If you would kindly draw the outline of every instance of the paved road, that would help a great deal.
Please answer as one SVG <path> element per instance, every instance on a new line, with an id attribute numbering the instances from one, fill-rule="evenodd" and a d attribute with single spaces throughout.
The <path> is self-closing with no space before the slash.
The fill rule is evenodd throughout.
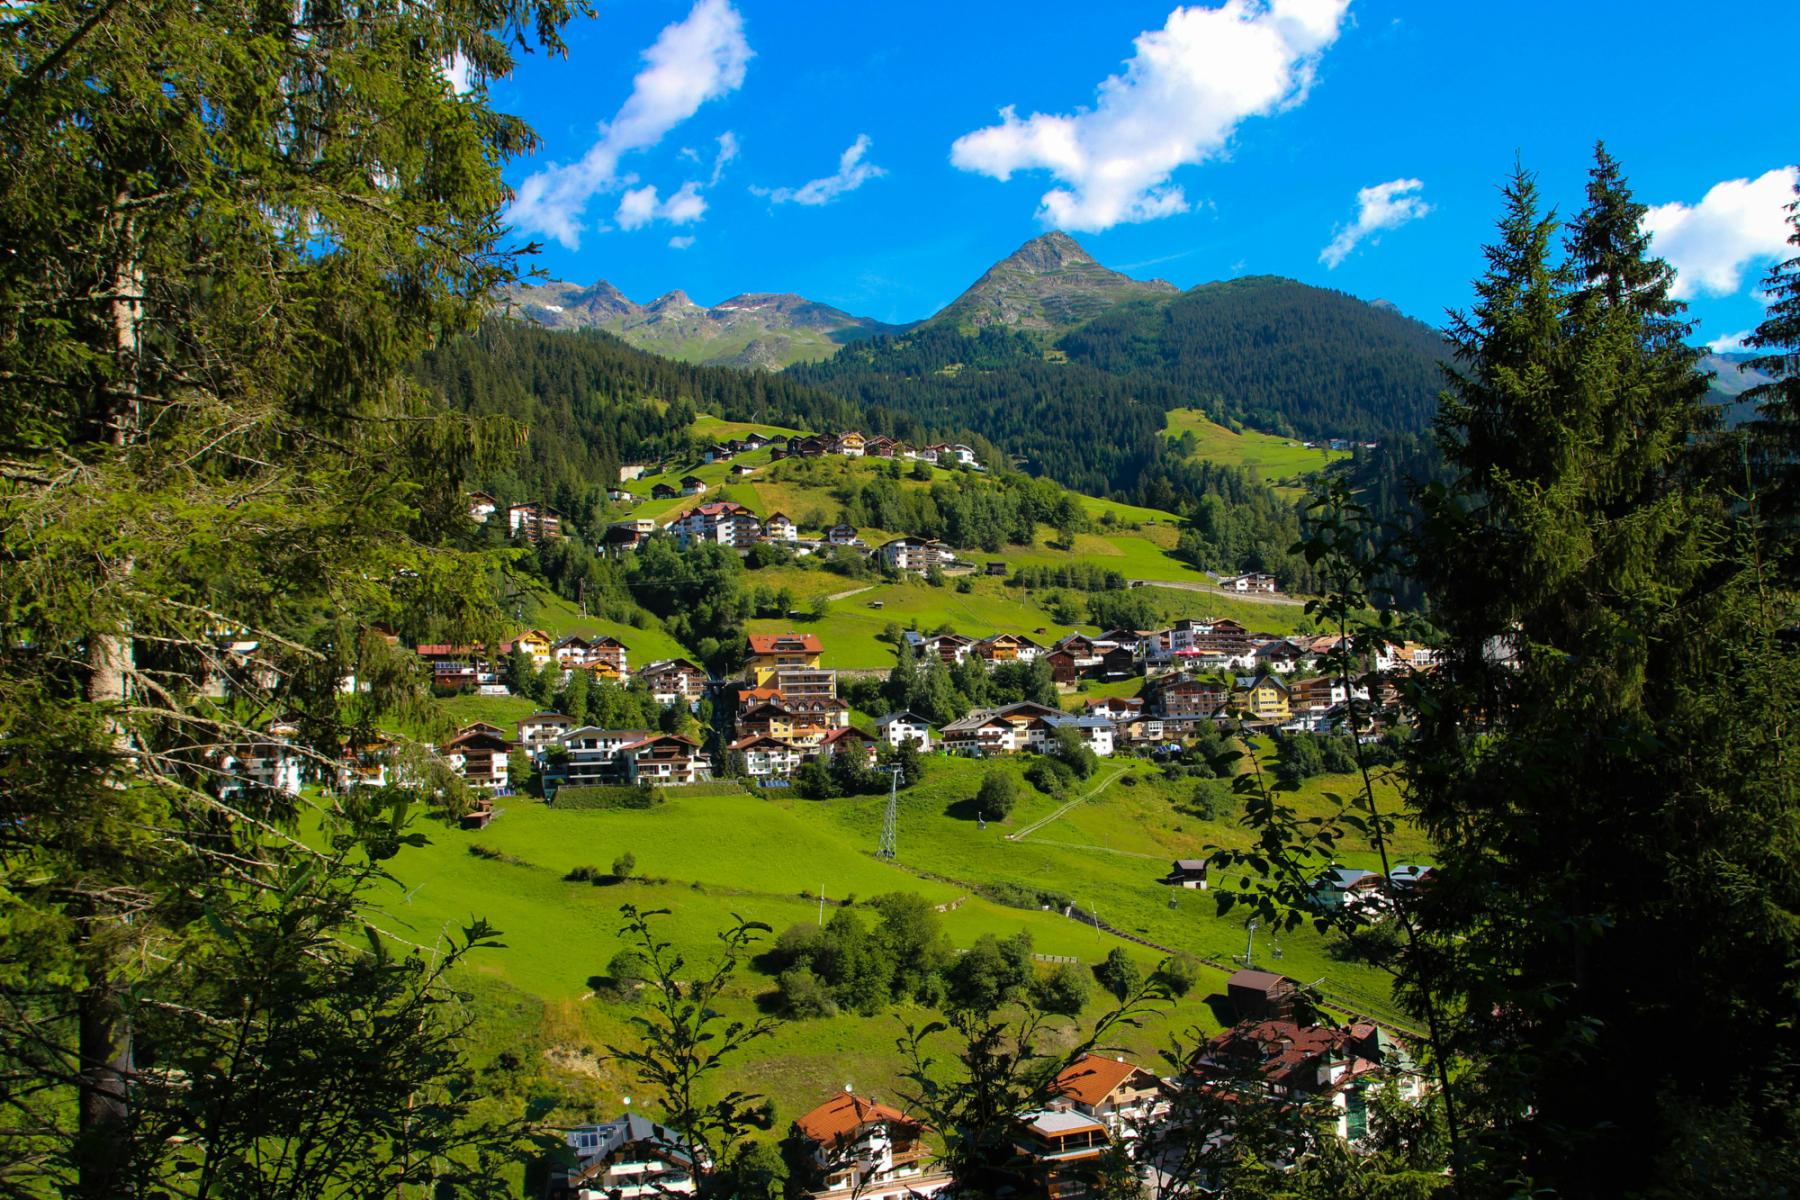
<path id="1" fill-rule="evenodd" d="M 1228 591 L 1213 585 L 1190 580 L 1159 580 L 1133 579 L 1128 581 L 1131 586 L 1144 586 L 1163 587 L 1207 594 L 1253 603 L 1283 606 L 1303 606 L 1307 601 L 1285 596 L 1275 596 Z"/>

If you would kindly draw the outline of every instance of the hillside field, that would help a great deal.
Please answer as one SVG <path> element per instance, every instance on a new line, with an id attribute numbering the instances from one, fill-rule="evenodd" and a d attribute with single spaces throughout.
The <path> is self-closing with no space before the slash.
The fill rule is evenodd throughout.
<path id="1" fill-rule="evenodd" d="M 1149 763 L 1110 759 L 1077 792 L 1091 794 L 1033 832 L 1010 839 L 1064 806 L 1021 783 L 1021 803 L 1009 822 L 978 827 L 968 802 L 988 771 L 1022 772 L 1024 760 L 982 762 L 931 756 L 924 782 L 901 795 L 898 862 L 875 860 L 884 796 L 814 803 L 781 792 L 735 796 L 680 795 L 649 811 L 559 811 L 531 798 L 505 797 L 493 825 L 476 833 L 430 824 L 428 846 L 406 850 L 390 864 L 394 880 L 370 909 L 370 921 L 395 938 L 428 949 L 478 915 L 501 929 L 505 948 L 483 952 L 465 975 L 478 1043 L 594 1115 L 612 1112 L 634 1085 L 604 1061 L 603 1046 L 627 1037 L 632 1004 L 603 986 L 606 964 L 620 948 L 620 904 L 669 910 L 657 927 L 685 956 L 706 960 L 716 947 L 714 935 L 740 918 L 782 928 L 820 920 L 838 906 L 894 891 L 914 892 L 934 904 L 961 903 L 940 918 L 955 947 L 966 947 L 984 933 L 1030 932 L 1038 954 L 1072 956 L 1090 966 L 1121 946 L 1148 972 L 1161 956 L 1053 912 L 1006 907 L 976 895 L 978 885 L 1007 884 L 1065 894 L 1116 926 L 1165 945 L 1226 963 L 1245 949 L 1242 919 L 1216 916 L 1211 893 L 1170 889 L 1157 882 L 1173 858 L 1201 855 L 1208 845 L 1242 845 L 1249 835 L 1234 822 L 1201 821 L 1175 808 L 1192 785 L 1165 781 Z M 904 1022 L 926 1020 L 927 1012 L 909 1004 L 880 1015 L 790 1021 L 746 1057 L 745 1072 L 776 1101 L 776 1129 L 846 1082 L 892 1097 L 902 1065 L 893 1044 Z M 1303 930 L 1274 942 L 1259 934 L 1256 961 L 1311 982 L 1335 999 L 1380 1016 L 1393 1012 L 1380 975 L 1333 955 L 1317 935 Z M 1121 1038 L 1120 1050 L 1149 1063 L 1174 1034 L 1220 1028 L 1224 970 L 1206 969 L 1193 993 Z M 733 1014 L 770 1011 L 776 984 L 760 959 L 741 974 L 728 1001 Z M 637 856 L 636 879 L 608 886 L 564 881 L 572 867 L 606 867 L 625 850 Z M 1321 779 L 1293 796 L 1302 813 L 1325 812 L 1324 789 L 1351 781 Z M 1105 1011 L 1098 987 L 1083 1022 Z M 1342 861 L 1368 865 L 1367 851 L 1346 850 Z M 1405 833 L 1401 849 L 1420 853 L 1416 835 Z"/>
<path id="2" fill-rule="evenodd" d="M 1299 480 L 1324 468 L 1332 462 L 1350 457 L 1349 452 L 1306 448 L 1299 439 L 1282 437 L 1248 429 L 1238 433 L 1214 422 L 1197 409 L 1173 409 L 1167 413 L 1165 435 L 1172 439 L 1191 432 L 1196 438 L 1195 458 L 1254 470 L 1266 481 L 1289 493 L 1297 493 Z"/>

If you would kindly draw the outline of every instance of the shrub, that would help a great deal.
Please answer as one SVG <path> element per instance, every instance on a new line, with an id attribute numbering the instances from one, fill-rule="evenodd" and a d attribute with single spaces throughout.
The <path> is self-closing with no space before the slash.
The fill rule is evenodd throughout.
<path id="1" fill-rule="evenodd" d="M 778 983 L 783 1010 L 791 1017 L 799 1019 L 834 1016 L 838 1007 L 825 983 L 807 966 L 795 966 L 781 973 Z"/>
<path id="2" fill-rule="evenodd" d="M 1002 881 L 998 882 L 975 884 L 974 891 L 985 898 L 1009 907 L 1036 910 L 1047 907 L 1057 911 L 1062 911 L 1074 903 L 1072 896 L 1060 892 Z"/>
<path id="3" fill-rule="evenodd" d="M 607 965 L 607 975 L 614 985 L 622 989 L 644 983 L 650 978 L 650 965 L 643 955 L 633 950 L 626 949 L 616 953 Z"/>
<path id="4" fill-rule="evenodd" d="M 608 877 L 598 866 L 590 865 L 581 865 L 573 868 L 565 874 L 564 880 L 568 882 L 595 883 L 605 881 Z"/>
<path id="5" fill-rule="evenodd" d="M 1199 981 L 1201 965 L 1198 959 L 1188 954 L 1179 954 L 1164 960 L 1156 972 L 1156 979 L 1172 996 L 1179 997 L 1186 996 Z"/>
<path id="6" fill-rule="evenodd" d="M 1087 974 L 1076 965 L 1065 963 L 1059 965 L 1046 976 L 1039 979 L 1033 987 L 1033 998 L 1037 1006 L 1047 1012 L 1070 1016 L 1078 1015 L 1086 1005 L 1091 991 Z"/>
<path id="7" fill-rule="evenodd" d="M 1228 782 L 1216 779 L 1202 779 L 1195 784 L 1188 810 L 1195 815 L 1207 821 L 1218 821 L 1227 818 L 1237 807 L 1237 798 Z"/>
<path id="8" fill-rule="evenodd" d="M 665 798 L 651 787 L 617 786 L 597 786 L 563 787 L 556 791 L 552 806 L 559 809 L 578 810 L 645 809 L 665 803 Z"/>
<path id="9" fill-rule="evenodd" d="M 1074 772 L 1067 764 L 1051 757 L 1040 757 L 1028 767 L 1024 774 L 1025 779 L 1043 794 L 1054 797 L 1062 795 L 1069 785 L 1074 782 Z"/>
<path id="10" fill-rule="evenodd" d="M 1137 965 L 1122 948 L 1113 948 L 1102 963 L 1094 968 L 1094 976 L 1102 986 L 1116 998 L 1123 1001 L 1141 984 L 1141 973 Z"/>
<path id="11" fill-rule="evenodd" d="M 982 812 L 1003 820 L 1011 814 L 1017 802 L 1017 785 L 1012 775 L 999 771 L 991 771 L 984 778 L 976 797 L 977 804 Z"/>
<path id="12" fill-rule="evenodd" d="M 616 857 L 612 865 L 612 875 L 621 879 L 628 878 L 636 866 L 635 855 L 629 850 Z"/>

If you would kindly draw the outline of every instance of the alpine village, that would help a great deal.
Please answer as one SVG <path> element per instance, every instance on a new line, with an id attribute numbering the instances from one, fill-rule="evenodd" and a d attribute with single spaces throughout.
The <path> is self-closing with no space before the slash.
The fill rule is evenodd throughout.
<path id="1" fill-rule="evenodd" d="M 609 19 L 579 3 L 243 6 L 51 2 L 9 6 L 0 117 L 9 150 L 0 205 L 0 1198 L 1059 1200 L 1791 1197 L 1800 1173 L 1800 176 L 1790 167 L 1756 322 L 1730 351 L 1704 345 L 1649 200 L 1589 130 L 1583 179 L 1490 162 L 1470 298 L 1432 321 L 1335 289 L 1233 268 L 1183 288 L 1104 265 L 1064 228 L 1098 231 L 1079 183 L 1011 254 L 954 259 L 960 295 L 920 320 L 885 322 L 784 292 L 746 292 L 712 305 L 556 278 L 652 220 L 690 231 L 699 217 L 611 164 L 542 167 L 507 100 L 526 54 L 630 56 L 580 39 Z M 658 75 L 767 34 L 723 0 L 659 8 L 662 29 L 594 153 L 639 155 L 706 99 Z M 1100 92 L 1100 115 L 1151 78 L 1185 20 L 1287 30 L 1283 0 L 1174 12 Z M 871 178 L 862 138 L 828 180 L 749 192 L 772 213 L 822 207 Z M 545 214 L 582 171 L 623 197 L 578 245 Z M 1335 262 L 1400 226 L 1364 198 Z M 683 168 L 716 186 L 740 149 L 728 133 Z M 682 233 L 656 270 L 672 284 L 708 250 Z M 951 164 L 989 170 L 965 137 Z"/>

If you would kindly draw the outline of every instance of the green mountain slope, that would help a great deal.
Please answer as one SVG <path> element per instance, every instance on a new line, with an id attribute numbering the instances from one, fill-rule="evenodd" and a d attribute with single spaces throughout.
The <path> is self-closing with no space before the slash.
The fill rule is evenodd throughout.
<path id="1" fill-rule="evenodd" d="M 1055 231 L 1031 240 L 983 274 L 968 290 L 930 319 L 929 324 L 975 332 L 990 325 L 1037 331 L 1060 331 L 1081 324 L 1129 301 L 1164 299 L 1178 294 L 1175 286 L 1161 280 L 1139 281 L 1100 265 L 1069 235 Z"/>
<path id="2" fill-rule="evenodd" d="M 695 303 L 679 289 L 640 306 L 604 280 L 587 288 L 555 280 L 542 284 L 518 284 L 502 292 L 501 301 L 516 315 L 553 330 L 605 330 L 642 349 L 683 362 L 769 369 L 831 356 L 842 344 L 898 329 L 792 294 L 744 293 L 709 308 Z"/>

